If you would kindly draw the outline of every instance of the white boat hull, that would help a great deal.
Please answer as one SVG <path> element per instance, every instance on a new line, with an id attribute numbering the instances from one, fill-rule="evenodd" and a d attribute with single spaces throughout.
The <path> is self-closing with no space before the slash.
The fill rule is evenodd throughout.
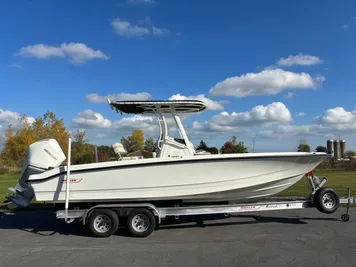
<path id="1" fill-rule="evenodd" d="M 328 154 L 308 153 L 267 153 L 259 154 L 216 155 L 201 156 L 179 159 L 147 159 L 77 165 L 71 166 L 69 202 L 112 202 L 172 200 L 181 200 L 185 202 L 246 201 L 259 199 L 277 194 L 299 181 L 307 172 L 311 171 L 325 159 Z M 36 175 L 31 175 L 27 183 L 32 186 L 37 201 L 45 202 L 60 203 L 65 201 L 66 183 L 67 178 L 65 166 Z"/>

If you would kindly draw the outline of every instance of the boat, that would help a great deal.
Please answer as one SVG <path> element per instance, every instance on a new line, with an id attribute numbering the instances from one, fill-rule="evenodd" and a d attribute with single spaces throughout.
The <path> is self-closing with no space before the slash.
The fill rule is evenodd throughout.
<path id="1" fill-rule="evenodd" d="M 154 157 L 150 158 L 123 160 L 74 165 L 64 164 L 66 157 L 56 140 L 52 139 L 41 140 L 30 145 L 27 151 L 19 181 L 15 188 L 8 188 L 12 192 L 8 196 L 9 201 L 21 207 L 27 207 L 33 199 L 37 201 L 46 203 L 63 204 L 66 200 L 66 186 L 68 182 L 70 186 L 69 201 L 72 205 L 85 205 L 85 203 L 110 203 L 141 202 L 152 203 L 161 202 L 184 203 L 188 205 L 192 203 L 243 202 L 255 201 L 275 195 L 291 186 L 316 167 L 324 160 L 330 157 L 330 153 L 318 152 L 285 152 L 220 154 L 198 153 L 189 139 L 178 114 L 199 113 L 206 109 L 205 103 L 198 100 L 121 101 L 112 101 L 108 99 L 109 106 L 118 113 L 152 115 L 157 116 L 160 131 L 155 147 Z M 174 138 L 168 135 L 167 116 L 172 116 L 181 138 Z"/>

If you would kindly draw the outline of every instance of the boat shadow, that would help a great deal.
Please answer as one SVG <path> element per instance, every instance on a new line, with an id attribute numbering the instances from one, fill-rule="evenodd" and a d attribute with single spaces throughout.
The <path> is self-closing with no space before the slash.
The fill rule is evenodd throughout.
<path id="1" fill-rule="evenodd" d="M 89 229 L 77 221 L 67 225 L 63 220 L 56 219 L 53 210 L 34 210 L 32 211 L 20 211 L 12 213 L 4 213 L 0 212 L 0 229 L 12 229 L 24 231 L 43 236 L 51 236 L 56 234 L 65 235 L 69 235 L 87 237 L 92 237 Z M 181 216 L 179 219 L 171 218 L 164 219 L 158 229 L 159 231 L 173 229 L 198 228 L 203 228 L 220 226 L 257 224 L 264 223 L 300 224 L 308 224 L 307 220 L 334 221 L 339 221 L 339 219 L 333 218 L 322 218 L 300 217 L 294 218 L 289 217 L 271 216 L 255 215 L 251 214 L 243 215 L 230 215 L 226 216 L 222 215 Z M 126 229 L 124 227 L 120 227 L 115 235 L 120 236 L 129 236 Z"/>

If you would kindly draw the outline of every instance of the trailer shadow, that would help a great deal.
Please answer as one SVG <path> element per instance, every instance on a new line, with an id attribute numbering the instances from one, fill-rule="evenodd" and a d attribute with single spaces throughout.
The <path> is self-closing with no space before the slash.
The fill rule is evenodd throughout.
<path id="1" fill-rule="evenodd" d="M 273 223 L 292 224 L 301 225 L 308 224 L 307 222 L 308 220 L 331 221 L 341 221 L 338 219 L 334 218 L 298 217 L 295 218 L 291 217 L 277 217 L 257 215 L 252 215 L 231 215 L 227 216 L 219 215 L 213 215 L 181 218 L 177 220 L 173 219 L 170 219 L 162 223 L 159 229 L 162 230 L 174 229 L 191 228 L 202 228 L 218 226 L 241 225 L 246 225 L 264 223 Z M 227 222 L 221 221 L 228 218 L 239 218 L 246 219 L 246 221 L 229 221 Z M 216 220 L 221 220 L 217 222 Z"/>
<path id="2" fill-rule="evenodd" d="M 34 210 L 32 211 L 20 211 L 12 213 L 4 213 L 0 212 L 0 229 L 15 229 L 43 236 L 49 236 L 57 234 L 64 235 L 70 235 L 88 237 L 92 237 L 92 236 L 87 227 L 85 227 L 78 222 L 74 222 L 68 225 L 62 220 L 57 220 L 52 210 Z M 220 215 L 183 216 L 178 219 L 172 218 L 168 218 L 162 221 L 159 230 L 194 228 L 202 228 L 219 226 L 240 225 L 275 223 L 302 225 L 307 223 L 308 220 L 332 221 L 339 221 L 339 219 L 332 218 L 288 217 L 255 215 L 250 214 L 246 215 L 227 215 L 229 216 Z M 116 234 L 118 236 L 129 236 L 125 228 L 120 227 Z M 233 220 L 239 218 L 244 220 Z M 229 219 L 227 221 L 223 219 Z"/>
<path id="3" fill-rule="evenodd" d="M 34 210 L 32 211 L 19 211 L 12 213 L 4 213 L 0 212 L 0 229 L 15 229 L 23 231 L 32 233 L 43 236 L 50 236 L 56 234 L 67 235 L 86 236 L 90 236 L 90 234 L 85 227 L 82 227 L 79 223 L 75 222 L 69 225 L 64 222 L 64 220 L 60 220 L 56 219 L 55 215 L 53 210 Z"/>

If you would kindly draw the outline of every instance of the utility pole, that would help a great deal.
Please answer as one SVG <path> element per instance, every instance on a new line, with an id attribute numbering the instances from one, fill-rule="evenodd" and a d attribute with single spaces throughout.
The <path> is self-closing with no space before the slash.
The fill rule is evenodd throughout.
<path id="1" fill-rule="evenodd" d="M 255 138 L 253 136 L 253 153 L 255 153 Z"/>

